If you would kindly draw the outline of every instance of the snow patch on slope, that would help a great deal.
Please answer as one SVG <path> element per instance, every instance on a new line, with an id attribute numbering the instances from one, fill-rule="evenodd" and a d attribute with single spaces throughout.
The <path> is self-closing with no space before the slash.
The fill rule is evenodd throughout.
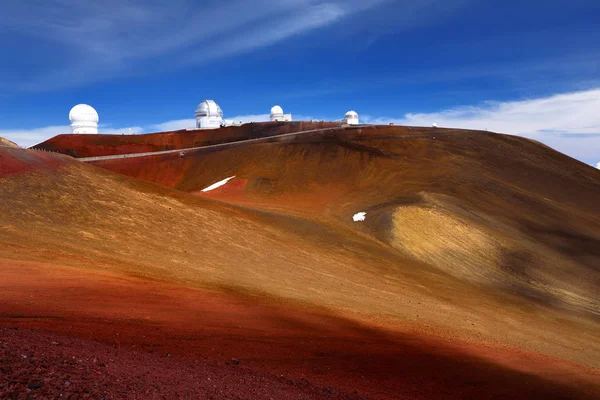
<path id="1" fill-rule="evenodd" d="M 364 221 L 366 218 L 366 212 L 360 212 L 355 214 L 354 213 L 353 220 L 355 222 Z"/>
<path id="2" fill-rule="evenodd" d="M 215 183 L 201 190 L 203 192 L 207 192 L 215 189 L 224 185 L 230 180 L 234 178 L 235 178 L 235 176 L 231 176 Z"/>

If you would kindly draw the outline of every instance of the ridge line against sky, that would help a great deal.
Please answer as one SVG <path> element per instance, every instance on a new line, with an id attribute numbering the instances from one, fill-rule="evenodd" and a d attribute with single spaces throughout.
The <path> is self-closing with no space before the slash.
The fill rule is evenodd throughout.
<path id="1" fill-rule="evenodd" d="M 429 126 L 434 122 L 441 127 L 485 130 L 522 136 L 537 140 L 579 160 L 594 166 L 599 162 L 597 157 L 600 151 L 600 88 L 591 90 L 558 94 L 542 98 L 507 102 L 489 101 L 482 104 L 456 107 L 436 112 L 416 113 L 409 113 L 399 117 L 360 115 L 361 123 L 389 125 Z M 71 132 L 68 125 L 35 128 L 24 130 L 0 130 L 0 135 L 23 146 L 31 146 L 58 134 Z M 196 119 L 191 118 L 154 123 L 142 126 L 130 126 L 116 129 L 109 123 L 102 123 L 100 132 L 108 134 L 135 133 L 144 133 L 194 128 Z M 269 120 L 269 114 L 238 115 L 227 119 L 245 122 L 261 122 Z M 339 120 L 343 116 L 314 116 L 294 115 L 295 120 Z"/>

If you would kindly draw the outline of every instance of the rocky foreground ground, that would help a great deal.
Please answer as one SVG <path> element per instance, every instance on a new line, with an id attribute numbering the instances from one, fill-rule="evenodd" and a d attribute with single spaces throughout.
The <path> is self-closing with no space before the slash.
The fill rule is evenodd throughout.
<path id="1" fill-rule="evenodd" d="M 238 399 L 261 398 L 286 399 L 357 399 L 366 398 L 350 393 L 344 393 L 332 388 L 315 386 L 305 378 L 296 379 L 265 373 L 259 373 L 244 367 L 243 363 L 234 358 L 220 363 L 200 357 L 196 359 L 167 354 L 159 354 L 131 349 L 125 349 L 92 341 L 71 338 L 38 330 L 22 329 L 15 327 L 0 327 L 0 399 L 26 399 L 30 398 L 67 399 L 154 399 L 173 398 Z"/>

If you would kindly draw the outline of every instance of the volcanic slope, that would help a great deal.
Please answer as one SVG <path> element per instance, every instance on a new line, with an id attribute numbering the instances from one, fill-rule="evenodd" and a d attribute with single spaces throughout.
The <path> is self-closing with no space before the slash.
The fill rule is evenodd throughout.
<path id="1" fill-rule="evenodd" d="M 249 146 L 257 155 L 239 159 L 251 171 L 253 156 L 258 177 L 214 166 L 204 169 L 211 183 L 237 172 L 244 183 L 228 194 L 224 185 L 221 194 L 245 206 L 229 205 L 116 174 L 56 154 L 15 149 L 0 149 L 0 265 L 0 313 L 3 323 L 30 327 L 142 349 L 157 348 L 184 357 L 210 356 L 221 361 L 236 357 L 251 370 L 290 378 L 290 395 L 303 375 L 325 399 L 333 392 L 385 398 L 396 396 L 411 398 L 519 397 L 526 398 L 594 397 L 598 395 L 599 337 L 592 294 L 579 303 L 567 302 L 579 315 L 505 290 L 489 290 L 489 285 L 462 279 L 433 263 L 426 262 L 381 236 L 382 228 L 361 230 L 345 222 L 354 211 L 367 211 L 367 223 L 379 211 L 364 208 L 385 193 L 386 179 L 377 186 L 383 194 L 368 192 L 361 198 L 342 184 L 333 184 L 331 175 L 342 181 L 361 171 L 335 171 L 334 156 L 341 151 L 348 163 L 357 158 L 364 170 L 376 158 L 393 160 L 391 153 L 382 157 L 363 143 L 339 144 L 340 138 L 314 138 L 315 142 Z M 298 160 L 286 164 L 286 152 L 300 150 L 306 174 L 314 173 L 315 182 L 296 171 Z M 297 199 L 327 191 L 337 191 L 327 207 L 315 200 L 303 202 Z M 311 158 L 323 159 L 313 164 L 331 167 L 324 179 L 310 168 Z M 176 159 L 201 164 L 217 152 Z M 403 200 L 378 209 L 406 204 L 429 209 L 436 205 Z M 274 175 L 257 158 L 269 153 Z M 233 162 L 242 149 L 236 148 L 226 163 Z M 589 178 L 591 190 L 597 190 L 597 177 Z M 285 179 L 298 180 L 284 191 Z M 344 207 L 344 195 L 356 202 Z"/>
<path id="2" fill-rule="evenodd" d="M 312 133 L 293 137 L 276 142 L 193 150 L 182 157 L 176 153 L 130 159 L 102 160 L 92 164 L 123 174 L 226 202 L 343 227 L 364 234 L 407 257 L 436 267 L 445 273 L 493 290 L 514 293 L 536 303 L 597 317 L 600 313 L 600 212 L 597 201 L 600 195 L 600 172 L 529 139 L 483 132 L 396 127 L 368 127 Z M 200 190 L 218 181 L 235 176 L 220 188 L 204 192 Z M 352 215 L 366 211 L 366 221 L 353 223 Z"/>

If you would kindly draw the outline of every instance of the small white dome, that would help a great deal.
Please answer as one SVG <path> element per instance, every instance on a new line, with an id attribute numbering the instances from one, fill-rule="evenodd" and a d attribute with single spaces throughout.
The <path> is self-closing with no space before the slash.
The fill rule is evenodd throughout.
<path id="1" fill-rule="evenodd" d="M 203 117 L 215 117 L 222 118 L 223 114 L 222 110 L 218 104 L 213 100 L 203 100 L 197 107 L 195 111 L 196 118 Z"/>
<path id="2" fill-rule="evenodd" d="M 78 104 L 72 108 L 69 114 L 69 118 L 71 123 L 82 122 L 87 122 L 98 123 L 99 119 L 98 114 L 94 108 L 86 104 Z"/>
<path id="3" fill-rule="evenodd" d="M 358 118 L 358 114 L 355 111 L 351 110 L 345 114 L 345 118 L 347 119 L 352 118 Z"/>
<path id="4" fill-rule="evenodd" d="M 272 115 L 276 115 L 283 114 L 283 109 L 278 105 L 276 105 L 271 108 L 270 113 Z"/>

